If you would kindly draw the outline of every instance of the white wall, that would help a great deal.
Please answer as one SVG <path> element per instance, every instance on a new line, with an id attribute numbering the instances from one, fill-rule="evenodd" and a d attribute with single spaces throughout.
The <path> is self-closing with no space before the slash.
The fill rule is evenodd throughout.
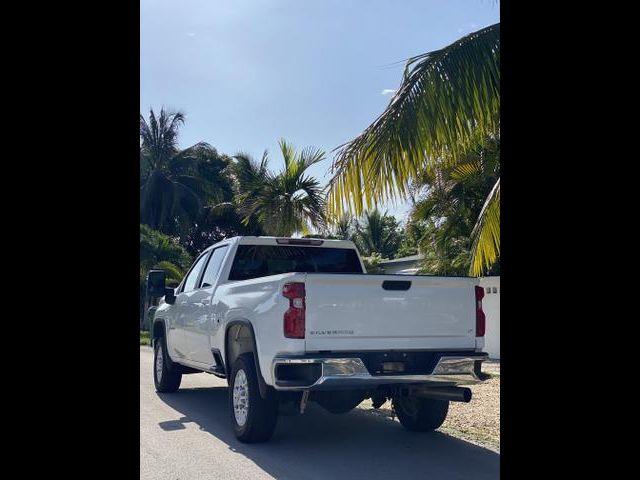
<path id="1" fill-rule="evenodd" d="M 485 349 L 491 359 L 500 359 L 500 276 L 493 277 L 481 277 L 480 284 L 485 290 L 485 295 L 482 301 L 483 309 L 486 316 Z M 491 293 L 486 292 L 488 287 Z"/>

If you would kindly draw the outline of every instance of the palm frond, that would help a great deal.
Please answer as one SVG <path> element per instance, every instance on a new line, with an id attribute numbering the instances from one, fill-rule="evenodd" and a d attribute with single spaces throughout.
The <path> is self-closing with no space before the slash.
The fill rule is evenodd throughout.
<path id="1" fill-rule="evenodd" d="M 285 170 L 288 170 L 291 164 L 293 164 L 296 158 L 295 148 L 283 138 L 279 140 L 279 145 L 284 162 L 285 166 Z"/>
<path id="2" fill-rule="evenodd" d="M 207 155 L 213 154 L 217 154 L 216 149 L 206 142 L 200 142 L 185 149 L 176 152 L 168 162 L 167 169 L 175 175 L 187 173 L 194 171 L 198 163 L 202 161 Z"/>
<path id="3" fill-rule="evenodd" d="M 324 151 L 318 148 L 312 147 L 307 147 L 301 151 L 300 156 L 300 162 L 304 165 L 305 169 L 325 159 L 326 155 Z"/>
<path id="4" fill-rule="evenodd" d="M 202 178 L 197 176 L 185 175 L 177 175 L 172 177 L 172 181 L 181 184 L 191 190 L 194 194 L 200 198 L 204 198 L 208 194 L 214 194 L 209 187 L 210 187 L 209 182 Z"/>
<path id="5" fill-rule="evenodd" d="M 153 169 L 162 168 L 172 157 L 178 151 L 177 142 L 179 125 L 184 124 L 184 114 L 181 112 L 174 112 L 166 111 L 162 108 L 158 118 L 152 108 L 150 109 L 149 118 L 149 122 L 140 114 L 140 124 L 141 152 L 147 157 Z"/>
<path id="6" fill-rule="evenodd" d="M 176 265 L 168 261 L 160 261 L 152 268 L 164 270 L 166 274 L 166 280 L 168 284 L 178 284 L 181 280 L 185 273 Z"/>
<path id="7" fill-rule="evenodd" d="M 333 227 L 333 234 L 340 239 L 348 240 L 352 237 L 353 220 L 350 215 L 345 215 L 334 222 Z"/>
<path id="8" fill-rule="evenodd" d="M 479 276 L 495 262 L 500 253 L 500 179 L 498 178 L 481 211 L 472 233 L 473 242 L 471 251 L 472 255 L 470 274 L 474 276 Z"/>
<path id="9" fill-rule="evenodd" d="M 339 148 L 332 168 L 334 175 L 330 182 L 329 204 L 332 214 L 339 216 L 350 207 L 358 214 L 377 205 L 381 201 L 407 197 L 411 180 L 417 178 L 428 163 L 437 160 L 455 164 L 465 151 L 479 139 L 499 131 L 500 87 L 499 61 L 500 57 L 500 24 L 495 24 L 463 37 L 445 48 L 411 58 L 407 64 L 403 81 L 384 112 L 360 136 Z"/>
<path id="10" fill-rule="evenodd" d="M 237 154 L 233 157 L 236 161 L 232 167 L 233 175 L 239 183 L 239 190 L 246 191 L 252 184 L 261 183 L 270 175 L 267 168 L 268 162 L 268 153 L 265 151 L 261 160 L 258 164 L 249 154 L 241 152 Z"/>
<path id="11" fill-rule="evenodd" d="M 466 163 L 462 163 L 454 167 L 451 172 L 451 178 L 458 181 L 464 181 L 475 175 L 478 175 L 482 169 L 482 163 L 479 160 Z"/>

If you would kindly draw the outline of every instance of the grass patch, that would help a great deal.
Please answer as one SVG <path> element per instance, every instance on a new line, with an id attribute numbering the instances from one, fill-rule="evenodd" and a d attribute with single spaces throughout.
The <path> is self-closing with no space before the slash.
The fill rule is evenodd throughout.
<path id="1" fill-rule="evenodd" d="M 141 329 L 140 334 L 140 345 L 146 345 L 150 346 L 151 345 L 150 336 L 150 332 L 148 331 L 142 331 Z"/>

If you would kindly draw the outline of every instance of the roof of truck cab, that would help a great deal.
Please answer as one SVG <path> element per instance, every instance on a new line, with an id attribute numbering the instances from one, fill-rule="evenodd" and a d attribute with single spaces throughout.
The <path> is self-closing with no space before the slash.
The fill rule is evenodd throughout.
<path id="1" fill-rule="evenodd" d="M 298 241 L 305 240 L 316 241 L 320 240 L 323 244 L 317 245 L 310 244 L 309 246 L 324 248 L 355 248 L 354 242 L 347 240 L 339 240 L 316 238 L 304 238 L 306 239 L 287 237 L 253 236 L 241 236 L 239 237 L 235 237 L 238 244 L 249 245 L 283 245 L 283 243 L 278 243 L 278 240 L 291 240 Z"/>

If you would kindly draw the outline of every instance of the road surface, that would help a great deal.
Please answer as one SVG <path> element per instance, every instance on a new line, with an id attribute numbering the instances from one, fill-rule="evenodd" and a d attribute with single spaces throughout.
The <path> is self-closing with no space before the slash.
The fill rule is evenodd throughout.
<path id="1" fill-rule="evenodd" d="M 438 432 L 423 434 L 407 432 L 398 422 L 358 409 L 344 415 L 332 415 L 311 403 L 303 416 L 280 416 L 274 436 L 269 443 L 247 445 L 236 441 L 229 424 L 226 381 L 205 373 L 184 375 L 180 391 L 170 394 L 157 394 L 154 389 L 152 375 L 152 349 L 140 346 L 140 480 L 256 479 L 313 480 L 364 479 L 369 480 L 400 478 L 444 480 L 455 479 L 499 479 L 499 454 Z"/>

